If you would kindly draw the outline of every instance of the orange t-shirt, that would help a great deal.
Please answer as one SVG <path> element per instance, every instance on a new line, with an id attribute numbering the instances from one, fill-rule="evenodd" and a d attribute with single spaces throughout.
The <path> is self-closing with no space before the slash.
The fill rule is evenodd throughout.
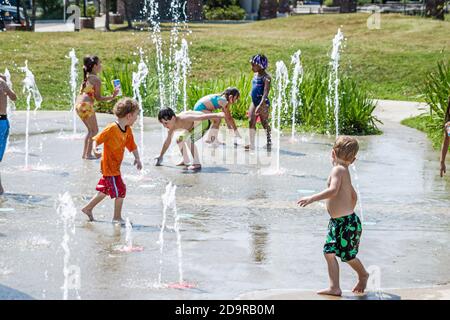
<path id="1" fill-rule="evenodd" d="M 104 176 L 117 176 L 121 175 L 120 168 L 124 155 L 125 147 L 131 152 L 137 149 L 137 148 L 131 128 L 127 126 L 124 132 L 119 126 L 118 123 L 114 122 L 107 125 L 102 132 L 101 132 L 92 138 L 97 142 L 97 145 L 104 144 L 104 146 L 101 161 L 101 171 Z"/>

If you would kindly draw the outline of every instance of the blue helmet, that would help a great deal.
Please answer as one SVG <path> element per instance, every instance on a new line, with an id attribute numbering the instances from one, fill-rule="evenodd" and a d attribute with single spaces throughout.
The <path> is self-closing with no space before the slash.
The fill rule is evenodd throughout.
<path id="1" fill-rule="evenodd" d="M 259 65 L 261 68 L 266 69 L 267 69 L 268 65 L 268 60 L 266 56 L 261 54 L 256 54 L 258 55 L 254 55 L 251 59 L 250 62 L 254 64 Z"/>

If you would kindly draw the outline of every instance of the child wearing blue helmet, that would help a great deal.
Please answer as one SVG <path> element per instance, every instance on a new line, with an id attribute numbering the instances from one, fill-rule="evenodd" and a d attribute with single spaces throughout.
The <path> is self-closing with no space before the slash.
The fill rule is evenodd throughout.
<path id="1" fill-rule="evenodd" d="M 263 54 L 257 54 L 250 59 L 250 61 L 254 75 L 252 82 L 252 87 L 251 94 L 252 102 L 248 111 L 249 121 L 249 144 L 245 146 L 245 150 L 255 149 L 255 138 L 257 117 L 259 117 L 262 125 L 266 131 L 267 139 L 267 143 L 266 147 L 269 151 L 271 148 L 271 130 L 269 122 L 269 113 L 270 101 L 268 97 L 270 89 L 271 77 L 266 71 L 268 64 L 268 59 Z"/>

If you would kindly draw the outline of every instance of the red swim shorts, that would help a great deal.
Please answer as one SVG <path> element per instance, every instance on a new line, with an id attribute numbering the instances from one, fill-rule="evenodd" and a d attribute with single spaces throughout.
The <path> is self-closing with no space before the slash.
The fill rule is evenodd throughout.
<path id="1" fill-rule="evenodd" d="M 117 198 L 125 198 L 126 192 L 126 186 L 123 181 L 120 175 L 118 176 L 103 176 L 99 181 L 97 185 L 96 190 L 110 196 L 112 199 Z"/>

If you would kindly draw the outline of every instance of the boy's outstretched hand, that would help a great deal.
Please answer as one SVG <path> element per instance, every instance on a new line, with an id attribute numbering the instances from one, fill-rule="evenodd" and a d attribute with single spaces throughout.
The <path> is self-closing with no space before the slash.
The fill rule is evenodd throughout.
<path id="1" fill-rule="evenodd" d="M 138 170 L 142 170 L 143 167 L 140 159 L 135 159 L 134 162 L 134 166 L 135 164 Z"/>
<path id="2" fill-rule="evenodd" d="M 298 205 L 302 206 L 300 207 L 305 207 L 310 204 L 314 202 L 312 198 L 313 197 L 305 197 L 301 198 L 298 202 Z"/>

